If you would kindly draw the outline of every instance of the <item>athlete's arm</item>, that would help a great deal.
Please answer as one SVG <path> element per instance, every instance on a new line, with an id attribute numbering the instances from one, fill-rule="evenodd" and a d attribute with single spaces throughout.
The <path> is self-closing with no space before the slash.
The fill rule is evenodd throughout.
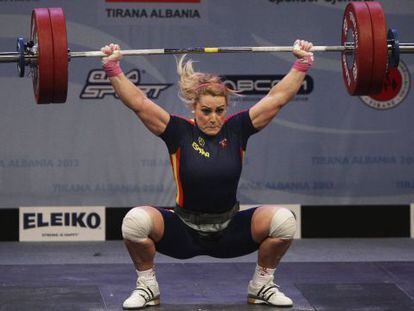
<path id="1" fill-rule="evenodd" d="M 287 75 L 270 90 L 268 94 L 257 103 L 249 109 L 249 113 L 253 126 L 259 130 L 265 127 L 277 114 L 296 94 L 300 88 L 306 76 L 306 72 L 312 64 L 313 58 L 313 54 L 309 51 L 313 45 L 309 42 L 301 40 L 295 41 L 293 53 L 298 59 L 293 66 Z"/>
<path id="2" fill-rule="evenodd" d="M 157 136 L 163 133 L 170 119 L 169 113 L 149 99 L 147 97 L 145 93 L 141 90 L 126 77 L 119 66 L 119 61 L 121 57 L 119 46 L 114 44 L 110 44 L 102 48 L 102 52 L 109 56 L 103 58 L 104 68 L 115 91 L 125 105 L 136 113 L 136 114 L 148 129 Z"/>

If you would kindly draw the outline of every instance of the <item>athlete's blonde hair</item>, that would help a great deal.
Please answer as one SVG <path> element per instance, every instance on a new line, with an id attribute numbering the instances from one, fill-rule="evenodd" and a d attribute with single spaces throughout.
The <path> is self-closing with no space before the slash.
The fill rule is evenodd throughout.
<path id="1" fill-rule="evenodd" d="M 186 55 L 182 55 L 177 61 L 177 72 L 179 76 L 179 97 L 189 106 L 197 103 L 202 95 L 223 96 L 226 100 L 227 105 L 228 103 L 228 95 L 236 95 L 236 91 L 232 90 L 225 86 L 220 77 L 217 75 L 193 71 L 193 60 L 189 59 L 185 60 Z"/>

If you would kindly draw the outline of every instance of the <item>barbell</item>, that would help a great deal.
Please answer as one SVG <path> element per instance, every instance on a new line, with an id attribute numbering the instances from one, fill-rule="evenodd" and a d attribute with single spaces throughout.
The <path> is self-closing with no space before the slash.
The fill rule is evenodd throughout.
<path id="1" fill-rule="evenodd" d="M 385 16 L 380 3 L 376 2 L 351 2 L 346 6 L 343 17 L 341 41 L 341 45 L 335 46 L 313 46 L 311 52 L 340 52 L 343 77 L 348 93 L 353 96 L 378 94 L 381 90 L 388 68 L 398 66 L 401 53 L 414 53 L 414 43 L 400 43 L 396 29 L 387 30 Z M 16 62 L 19 76 L 24 78 L 26 66 L 30 69 L 35 97 L 37 104 L 66 102 L 68 89 L 68 64 L 71 59 L 86 57 L 101 57 L 106 56 L 100 51 L 72 51 L 68 50 L 66 23 L 65 16 L 62 8 L 35 8 L 32 12 L 30 38 L 26 43 L 22 37 L 18 37 L 16 52 L 0 52 L 0 63 Z M 123 56 L 208 53 L 278 52 L 292 52 L 293 46 L 261 46 L 257 47 L 245 46 L 243 47 L 210 47 L 125 50 L 121 52 Z"/>

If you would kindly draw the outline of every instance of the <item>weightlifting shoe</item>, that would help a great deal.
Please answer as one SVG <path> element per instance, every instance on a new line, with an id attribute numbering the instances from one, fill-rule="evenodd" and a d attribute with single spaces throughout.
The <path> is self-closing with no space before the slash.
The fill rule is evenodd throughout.
<path id="1" fill-rule="evenodd" d="M 265 304 L 280 307 L 289 307 L 293 306 L 293 301 L 282 293 L 279 289 L 279 286 L 274 283 L 272 277 L 267 284 L 261 285 L 254 285 L 252 281 L 249 282 L 248 289 L 248 303 L 253 304 Z"/>
<path id="2" fill-rule="evenodd" d="M 160 293 L 158 283 L 156 282 L 147 283 L 139 279 L 138 278 L 136 287 L 129 297 L 124 301 L 123 306 L 123 310 L 136 310 L 141 309 L 147 306 L 152 306 L 160 304 Z"/>

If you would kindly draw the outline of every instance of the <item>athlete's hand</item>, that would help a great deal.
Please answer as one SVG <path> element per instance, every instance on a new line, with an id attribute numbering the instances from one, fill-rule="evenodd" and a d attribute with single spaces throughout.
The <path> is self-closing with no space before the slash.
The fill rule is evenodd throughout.
<path id="1" fill-rule="evenodd" d="M 313 53 L 309 50 L 311 50 L 313 46 L 312 42 L 310 42 L 303 40 L 296 40 L 293 45 L 293 50 L 292 52 L 295 57 L 300 60 L 304 62 L 313 62 Z"/>
<path id="2" fill-rule="evenodd" d="M 102 58 L 102 61 L 104 64 L 110 61 L 114 62 L 118 62 L 122 57 L 121 51 L 119 45 L 117 44 L 110 43 L 110 44 L 105 46 L 101 48 L 101 52 L 108 56 Z"/>

